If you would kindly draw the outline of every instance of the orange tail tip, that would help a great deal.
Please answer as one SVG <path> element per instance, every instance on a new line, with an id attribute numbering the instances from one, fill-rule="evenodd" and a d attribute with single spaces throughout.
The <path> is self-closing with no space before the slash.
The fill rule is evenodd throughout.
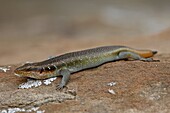
<path id="1" fill-rule="evenodd" d="M 145 58 L 147 58 L 151 57 L 156 54 L 157 54 L 157 51 L 144 50 L 141 50 L 139 53 L 139 55 Z"/>

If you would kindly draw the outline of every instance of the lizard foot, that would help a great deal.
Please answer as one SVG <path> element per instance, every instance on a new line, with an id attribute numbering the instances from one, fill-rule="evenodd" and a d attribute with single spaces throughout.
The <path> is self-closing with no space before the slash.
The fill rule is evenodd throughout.
<path id="1" fill-rule="evenodd" d="M 56 88 L 56 90 L 61 90 L 65 88 L 67 88 L 67 87 L 61 84 L 58 84 Z"/>
<path id="2" fill-rule="evenodd" d="M 147 59 L 142 59 L 142 61 L 147 62 L 160 62 L 160 60 L 155 60 L 151 58 L 145 58 Z"/>

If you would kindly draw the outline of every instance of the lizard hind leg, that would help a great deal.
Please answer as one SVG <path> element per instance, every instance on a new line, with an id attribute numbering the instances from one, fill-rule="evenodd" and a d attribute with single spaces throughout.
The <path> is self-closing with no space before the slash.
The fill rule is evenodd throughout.
<path id="1" fill-rule="evenodd" d="M 124 52 L 120 52 L 118 55 L 119 58 L 122 59 L 126 59 L 139 60 L 149 62 L 155 61 L 151 58 L 145 58 L 136 53 L 128 51 L 122 51 Z"/>

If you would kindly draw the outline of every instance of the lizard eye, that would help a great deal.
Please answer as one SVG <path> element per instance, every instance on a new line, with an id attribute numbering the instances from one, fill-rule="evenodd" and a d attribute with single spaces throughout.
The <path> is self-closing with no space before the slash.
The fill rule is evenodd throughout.
<path id="1" fill-rule="evenodd" d="M 42 67 L 40 70 L 40 74 L 44 71 Z"/>
<path id="2" fill-rule="evenodd" d="M 45 71 L 54 71 L 56 69 L 52 64 L 51 66 L 45 67 Z"/>

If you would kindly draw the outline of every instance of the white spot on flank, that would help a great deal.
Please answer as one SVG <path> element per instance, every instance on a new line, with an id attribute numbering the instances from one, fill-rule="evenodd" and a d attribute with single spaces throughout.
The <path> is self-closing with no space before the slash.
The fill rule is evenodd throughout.
<path id="1" fill-rule="evenodd" d="M 11 69 L 4 67 L 0 67 L 0 71 L 1 70 L 4 72 L 8 72 L 6 71 Z M 9 67 L 9 66 L 8 65 L 8 67 Z"/>
<path id="2" fill-rule="evenodd" d="M 116 94 L 114 90 L 108 89 L 108 92 L 111 94 Z"/>

